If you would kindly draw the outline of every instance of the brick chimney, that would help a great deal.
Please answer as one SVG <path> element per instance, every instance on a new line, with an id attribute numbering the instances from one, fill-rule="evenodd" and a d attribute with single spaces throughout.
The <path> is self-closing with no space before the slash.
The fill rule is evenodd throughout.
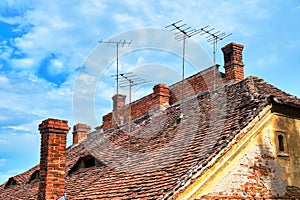
<path id="1" fill-rule="evenodd" d="M 77 144 L 79 142 L 88 135 L 91 131 L 91 127 L 89 125 L 85 124 L 77 123 L 79 124 L 74 125 L 73 128 L 73 133 L 72 131 L 73 137 L 73 144 Z"/>
<path id="2" fill-rule="evenodd" d="M 126 96 L 127 95 L 117 94 L 112 97 L 113 103 L 113 110 L 117 110 L 115 109 L 123 107 L 125 106 L 125 102 Z"/>
<path id="3" fill-rule="evenodd" d="M 222 48 L 221 50 L 223 51 L 224 57 L 224 61 L 225 75 L 227 80 L 234 80 L 234 82 L 237 82 L 244 79 L 244 66 L 242 58 L 242 53 L 244 46 L 239 44 L 234 43 L 230 43 Z"/>
<path id="4" fill-rule="evenodd" d="M 152 105 L 152 109 L 156 110 L 160 110 L 164 109 L 167 105 L 169 105 L 170 92 L 168 86 L 164 84 L 158 84 L 153 87 L 153 94 Z"/>
<path id="5" fill-rule="evenodd" d="M 40 179 L 38 195 L 38 200 L 58 199 L 64 195 L 65 191 L 66 165 L 66 136 L 70 128 L 68 125 L 68 121 L 49 118 L 50 119 L 45 120 L 39 125 L 39 129 L 41 134 L 41 139 L 40 162 Z"/>

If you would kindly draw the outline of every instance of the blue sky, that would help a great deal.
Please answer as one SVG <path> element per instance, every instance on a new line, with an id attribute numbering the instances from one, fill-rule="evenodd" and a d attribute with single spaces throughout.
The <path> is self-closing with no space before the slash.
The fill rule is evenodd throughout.
<path id="1" fill-rule="evenodd" d="M 208 0 L 182 1 L 147 1 L 129 0 L 125 1 L 87 0 L 83 1 L 77 0 L 64 1 L 58 0 L 47 1 L 43 0 L 1 0 L 0 5 L 0 163 L 0 183 L 4 182 L 10 177 L 26 170 L 39 162 L 39 153 L 40 137 L 37 127 L 42 120 L 51 117 L 69 120 L 69 125 L 73 127 L 74 119 L 73 97 L 75 84 L 80 78 L 91 81 L 90 77 L 78 76 L 82 67 L 97 48 L 99 38 L 107 39 L 132 30 L 150 27 L 162 28 L 171 23 L 180 19 L 191 26 L 197 28 L 209 25 L 233 35 L 220 42 L 217 54 L 217 64 L 224 65 L 220 48 L 230 42 L 235 42 L 245 45 L 244 52 L 245 76 L 257 76 L 287 92 L 300 97 L 299 61 L 300 53 L 300 0 L 287 1 L 279 0 L 249 0 L 245 1 L 221 0 L 212 1 Z M 175 66 L 173 70 L 179 74 L 180 64 L 180 59 L 166 56 L 166 52 L 152 52 L 148 50 L 132 52 L 120 58 L 120 69 L 124 71 L 133 67 L 146 65 L 154 62 L 159 64 L 156 69 L 167 65 Z M 101 122 L 101 116 L 111 110 L 111 97 L 115 91 L 114 84 L 109 75 L 114 73 L 113 62 L 111 66 L 107 66 L 100 78 L 93 80 L 97 82 L 97 87 L 93 92 L 95 113 L 99 126 Z M 193 36 L 193 41 L 200 45 L 210 56 L 212 48 L 202 36 Z M 144 89 L 138 88 L 135 91 L 137 97 L 145 94 Z M 164 82 L 167 78 L 161 73 L 161 79 L 155 79 L 156 82 Z M 145 86 L 150 90 L 153 85 L 149 84 Z M 98 125 L 91 121 L 93 127 Z M 68 137 L 70 145 L 71 132 Z"/>

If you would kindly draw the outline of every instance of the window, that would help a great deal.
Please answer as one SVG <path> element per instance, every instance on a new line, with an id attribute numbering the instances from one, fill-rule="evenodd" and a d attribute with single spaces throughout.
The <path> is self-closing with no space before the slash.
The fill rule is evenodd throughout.
<path id="1" fill-rule="evenodd" d="M 87 168 L 91 167 L 96 166 L 95 159 L 96 158 L 91 157 L 89 159 L 88 157 L 85 161 L 84 159 L 84 167 Z"/>
<path id="2" fill-rule="evenodd" d="M 79 171 L 86 168 L 97 167 L 104 166 L 104 163 L 94 158 L 93 156 L 89 155 L 88 156 L 79 158 L 77 162 L 74 165 L 69 171 L 69 174 L 71 174 L 71 173 Z"/>
<path id="3" fill-rule="evenodd" d="M 39 180 L 40 172 L 40 170 L 36 170 L 31 176 L 28 182 L 31 183 L 32 183 Z"/>
<path id="4" fill-rule="evenodd" d="M 287 134 L 285 132 L 277 131 L 277 151 L 279 156 L 288 156 L 288 149 L 287 138 Z"/>
<path id="5" fill-rule="evenodd" d="M 279 150 L 280 152 L 284 152 L 284 139 L 282 135 L 278 135 L 278 144 Z"/>
<path id="6" fill-rule="evenodd" d="M 5 188 L 8 188 L 12 186 L 17 184 L 15 179 L 13 178 L 9 178 L 9 179 L 5 185 Z"/>

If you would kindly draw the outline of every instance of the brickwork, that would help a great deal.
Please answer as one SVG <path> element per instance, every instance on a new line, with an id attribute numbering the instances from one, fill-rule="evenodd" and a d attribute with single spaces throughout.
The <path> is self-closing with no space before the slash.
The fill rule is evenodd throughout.
<path id="1" fill-rule="evenodd" d="M 159 84 L 155 85 L 153 89 L 153 93 L 146 96 L 136 101 L 131 103 L 131 118 L 135 118 L 146 114 L 152 111 L 161 110 L 165 109 L 168 105 L 172 105 L 182 98 L 182 82 L 179 82 L 169 87 L 164 84 Z M 184 97 L 186 97 L 197 94 L 202 91 L 210 89 L 215 85 L 223 84 L 224 79 L 222 78 L 222 74 L 218 71 L 218 66 L 214 66 L 185 79 L 183 89 L 184 87 Z M 116 125 L 115 121 L 113 119 L 113 113 L 109 113 L 103 117 L 103 123 L 102 128 L 105 130 L 112 127 Z M 126 123 L 128 116 L 128 105 L 124 107 L 124 103 L 119 103 L 118 115 L 123 117 L 123 121 Z M 113 98 L 113 108 L 115 108 L 116 102 L 116 94 Z M 113 110 L 114 114 L 117 113 Z"/>
<path id="2" fill-rule="evenodd" d="M 186 100 L 187 112 L 184 118 L 178 121 L 181 112 L 179 104 L 171 105 L 165 111 L 154 114 L 150 116 L 146 115 L 132 123 L 132 131 L 130 135 L 126 133 L 127 127 L 122 127 L 101 132 L 94 132 L 85 140 L 66 149 L 67 157 L 66 168 L 70 171 L 79 160 L 91 154 L 105 165 L 83 169 L 66 177 L 66 194 L 68 199 L 207 199 L 299 199 L 300 193 L 300 156 L 300 139 L 299 135 L 300 127 L 299 113 L 300 109 L 300 100 L 255 77 L 249 77 L 235 84 L 227 84 L 222 88 L 217 89 L 225 91 L 227 110 L 222 125 L 212 129 L 208 128 L 212 122 L 210 115 L 214 110 L 209 91 L 197 94 L 197 103 L 191 98 Z M 56 199 L 63 195 L 64 179 L 65 175 L 64 166 L 65 136 L 69 129 L 66 121 L 51 119 L 43 121 L 39 128 L 42 134 L 41 159 L 41 164 L 23 173 L 10 178 L 17 183 L 5 188 L 6 183 L 0 185 L 0 199 Z M 280 154 L 276 140 L 277 132 L 284 134 L 287 142 L 287 155 Z M 41 180 L 33 182 L 29 180 L 37 170 L 41 170 Z M 202 105 L 200 110 L 196 110 L 194 105 Z M 290 117 L 284 115 L 293 111 Z M 134 156 L 127 157 L 128 153 Z M 272 93 L 273 99 L 269 99 Z"/>
<path id="3" fill-rule="evenodd" d="M 213 66 L 190 77 L 185 79 L 183 83 L 180 81 L 169 87 L 163 84 L 156 85 L 153 89 L 153 93 L 131 103 L 131 118 L 135 118 L 156 110 L 164 109 L 166 105 L 172 105 L 180 100 L 184 95 L 184 98 L 197 94 L 202 91 L 209 90 L 216 86 L 221 85 L 228 81 L 238 82 L 244 79 L 244 65 L 242 59 L 242 51 L 245 46 L 235 43 L 231 43 L 222 48 L 224 55 L 224 60 L 225 76 L 220 72 L 217 65 Z M 120 94 L 112 97 L 113 101 L 113 113 L 109 113 L 103 117 L 103 123 L 102 128 L 105 130 L 116 125 L 116 121 L 112 117 L 118 115 L 118 122 L 123 121 L 125 124 L 129 115 L 128 109 L 125 105 L 125 100 L 126 96 Z M 181 92 L 183 87 L 183 93 Z M 119 108 L 117 112 L 115 111 Z"/>
<path id="4" fill-rule="evenodd" d="M 91 131 L 91 127 L 89 125 L 85 124 L 77 123 L 79 124 L 74 125 L 73 128 L 73 133 L 72 131 L 73 137 L 73 144 L 75 144 L 79 142 L 87 136 Z"/>
<path id="5" fill-rule="evenodd" d="M 59 120 L 50 118 L 45 120 L 39 125 L 39 129 L 41 134 L 41 144 L 40 167 L 40 177 L 38 197 L 39 200 L 57 199 L 63 196 L 65 192 L 66 163 L 66 136 L 70 128 L 66 120 Z"/>
<path id="6" fill-rule="evenodd" d="M 135 117 L 140 116 L 149 113 L 153 104 L 153 93 L 151 94 L 146 96 L 136 101 L 131 104 L 131 117 L 133 118 L 137 118 Z M 127 111 L 128 109 L 128 105 L 126 109 Z"/>
<path id="7" fill-rule="evenodd" d="M 222 75 L 219 71 L 218 66 L 214 66 L 210 68 L 209 68 L 194 75 L 184 80 L 184 97 L 186 97 L 197 94 L 202 91 L 209 90 L 207 89 L 212 89 L 214 85 L 218 85 L 223 84 L 223 80 Z M 181 99 L 182 93 L 182 81 L 170 86 L 170 92 L 171 94 L 170 99 L 170 103 L 171 105 L 175 103 L 179 100 Z"/>
<path id="8" fill-rule="evenodd" d="M 239 44 L 233 43 L 231 43 L 222 48 L 222 49 L 224 57 L 224 61 L 225 75 L 227 80 L 233 80 L 236 82 L 237 82 L 244 79 L 244 70 L 243 68 L 244 66 L 242 58 L 242 53 L 244 46 Z"/>
<path id="9" fill-rule="evenodd" d="M 226 173 L 216 185 L 211 185 L 211 191 L 206 195 L 199 197 L 199 199 L 300 199 L 300 189 L 296 186 L 289 186 L 289 184 L 293 184 L 290 177 L 293 172 L 289 167 L 291 163 L 287 166 L 284 165 L 293 159 L 293 155 L 288 155 L 284 158 L 278 156 L 278 152 L 276 150 L 276 146 L 272 127 L 266 127 L 252 142 L 251 146 L 246 152 L 241 152 L 243 155 L 236 159 L 229 162 L 234 163 L 230 168 L 231 170 Z M 293 170 L 296 171 L 297 166 L 293 166 Z M 219 174 L 215 175 L 219 177 Z"/>
<path id="10" fill-rule="evenodd" d="M 169 104 L 169 100 L 170 94 L 168 86 L 164 84 L 157 84 L 159 85 L 155 85 L 153 89 L 152 105 L 152 109 L 157 110 L 165 109 L 164 108 L 164 106 L 168 106 Z"/>
<path id="11" fill-rule="evenodd" d="M 153 93 L 146 96 L 130 104 L 131 108 L 131 118 L 135 118 L 146 114 L 152 111 L 163 109 L 165 107 L 169 105 L 169 101 L 170 95 L 168 86 L 164 84 L 158 84 L 153 87 Z M 113 113 L 108 113 L 107 115 L 103 116 L 103 120 L 102 129 L 105 130 L 116 125 L 116 123 L 114 119 L 113 118 Z M 124 122 L 126 123 L 128 120 L 129 110 L 128 105 L 126 106 L 123 105 L 119 107 L 118 112 L 119 120 L 122 116 Z M 114 115 L 116 115 L 116 113 L 114 110 Z"/>
<path id="12" fill-rule="evenodd" d="M 117 94 L 112 97 L 113 103 L 113 110 L 116 110 L 118 108 L 122 108 L 125 104 L 126 95 L 118 94 Z"/>

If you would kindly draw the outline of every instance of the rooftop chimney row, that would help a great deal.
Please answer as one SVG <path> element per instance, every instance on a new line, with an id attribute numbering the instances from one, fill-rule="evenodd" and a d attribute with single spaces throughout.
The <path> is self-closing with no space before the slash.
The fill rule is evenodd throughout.
<path id="1" fill-rule="evenodd" d="M 211 89 L 216 84 L 223 84 L 229 81 L 234 82 L 240 81 L 244 79 L 244 64 L 242 58 L 242 53 L 244 46 L 239 44 L 234 43 L 230 43 L 222 48 L 224 56 L 224 60 L 225 76 L 218 70 L 218 66 L 213 66 L 194 75 L 186 79 L 185 84 L 189 84 L 184 87 L 184 96 L 189 96 L 198 93 L 202 91 Z M 131 118 L 135 118 L 146 114 L 152 111 L 165 109 L 167 105 L 177 102 L 181 97 L 181 92 L 182 88 L 181 81 L 169 87 L 164 84 L 158 84 L 153 87 L 153 93 L 138 100 L 130 104 L 131 108 Z M 105 130 L 112 127 L 116 125 L 116 120 L 118 120 L 118 124 L 123 124 L 119 122 L 126 122 L 126 118 L 128 118 L 128 106 L 125 105 L 125 100 L 126 96 L 121 94 L 112 96 L 113 102 L 113 112 L 103 116 L 103 122 L 102 129 Z M 117 119 L 113 119 L 116 114 L 119 118 Z"/>
<path id="2" fill-rule="evenodd" d="M 153 93 L 142 98 L 130 104 L 131 108 L 131 118 L 134 118 L 148 113 L 152 111 L 161 110 L 165 108 L 165 107 L 169 105 L 169 100 L 170 94 L 168 86 L 164 84 L 158 84 L 153 87 Z M 121 94 L 120 94 L 112 96 L 113 102 L 113 111 L 116 116 L 116 110 L 118 110 L 118 116 L 120 121 L 124 121 L 128 120 L 129 111 L 128 106 L 125 106 L 125 100 L 126 96 Z M 103 122 L 102 129 L 105 130 L 115 125 L 116 125 L 115 119 L 113 119 L 114 114 L 110 113 L 104 116 L 103 117 Z"/>

